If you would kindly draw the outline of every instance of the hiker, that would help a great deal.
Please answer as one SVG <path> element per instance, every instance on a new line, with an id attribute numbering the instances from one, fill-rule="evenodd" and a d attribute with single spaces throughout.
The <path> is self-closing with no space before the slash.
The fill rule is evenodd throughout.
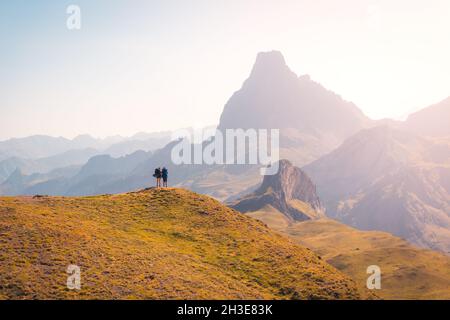
<path id="1" fill-rule="evenodd" d="M 159 166 L 158 168 L 156 168 L 153 176 L 156 178 L 156 188 L 161 187 L 161 170 Z"/>
<path id="2" fill-rule="evenodd" d="M 162 171 L 163 187 L 167 187 L 168 186 L 167 182 L 168 178 L 168 169 L 164 167 L 163 167 Z"/>

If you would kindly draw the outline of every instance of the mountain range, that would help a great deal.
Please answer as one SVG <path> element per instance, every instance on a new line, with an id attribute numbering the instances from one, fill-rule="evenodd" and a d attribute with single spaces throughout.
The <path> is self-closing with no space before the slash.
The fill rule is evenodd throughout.
<path id="1" fill-rule="evenodd" d="M 450 163 L 448 138 L 450 134 L 449 99 L 414 113 L 405 122 L 389 120 L 374 121 L 368 118 L 354 105 L 304 75 L 299 77 L 290 70 L 280 52 L 272 51 L 259 54 L 248 78 L 226 103 L 217 129 L 249 128 L 280 129 L 281 157 L 302 168 L 315 186 L 328 216 L 360 229 L 386 231 L 421 246 L 449 253 L 449 211 L 449 169 Z M 155 167 L 165 166 L 169 168 L 171 184 L 214 196 L 219 200 L 231 202 L 250 194 L 254 197 L 277 199 L 278 209 L 291 206 L 293 199 L 271 193 L 267 188 L 258 190 L 262 180 L 257 165 L 174 165 L 171 160 L 171 150 L 174 142 L 166 144 L 167 134 L 152 136 L 142 134 L 127 140 L 116 138 L 107 139 L 109 146 L 95 144 L 88 136 L 80 137 L 71 142 L 58 138 L 51 138 L 51 147 L 45 147 L 50 143 L 41 137 L 36 137 L 0 142 L 0 154 L 4 157 L 20 156 L 51 157 L 70 148 L 92 147 L 100 153 L 83 164 L 78 161 L 65 161 L 62 169 L 49 165 L 39 173 L 31 172 L 34 166 L 45 166 L 47 160 L 35 160 L 19 165 L 11 164 L 11 158 L 0 166 L 0 178 L 4 180 L 0 187 L 0 194 L 90 195 L 125 192 L 146 187 L 153 182 L 152 172 Z M 141 141 L 155 139 L 162 143 L 151 152 L 131 153 L 136 148 L 143 148 Z M 110 156 L 98 156 L 108 149 Z"/>
<path id="2" fill-rule="evenodd" d="M 8 158 L 0 162 L 0 183 L 4 182 L 14 171 L 19 170 L 22 174 L 29 175 L 38 173 L 45 174 L 57 169 L 72 166 L 80 166 L 86 163 L 90 158 L 99 154 L 98 150 L 91 148 L 85 149 L 75 149 L 63 152 L 63 153 L 43 158 L 33 159 L 26 159 L 15 157 Z"/>
<path id="3" fill-rule="evenodd" d="M 361 131 L 349 139 L 338 148 L 329 154 L 304 167 L 304 169 L 317 185 L 319 195 L 327 210 L 327 215 L 359 229 L 368 230 L 382 230 L 398 236 L 418 245 L 450 253 L 450 140 L 442 138 L 426 138 L 388 127 L 377 127 Z"/>
<path id="4" fill-rule="evenodd" d="M 104 139 L 96 139 L 88 135 L 81 135 L 71 140 L 62 137 L 58 138 L 40 135 L 23 138 L 10 139 L 5 141 L 0 141 L 0 183 L 6 180 L 16 169 L 20 169 L 22 173 L 26 174 L 41 173 L 47 173 L 55 169 L 75 165 L 83 165 L 92 157 L 96 155 L 105 154 L 114 157 L 121 157 L 132 153 L 136 151 L 153 151 L 163 147 L 171 140 L 171 132 L 144 133 L 139 133 L 133 136 L 127 138 L 118 136 L 109 137 Z"/>

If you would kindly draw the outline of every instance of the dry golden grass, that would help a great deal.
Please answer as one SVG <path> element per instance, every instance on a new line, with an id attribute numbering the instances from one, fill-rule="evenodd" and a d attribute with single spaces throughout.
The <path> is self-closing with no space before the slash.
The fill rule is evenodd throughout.
<path id="1" fill-rule="evenodd" d="M 450 299 L 450 257 L 434 251 L 421 249 L 414 246 L 401 239 L 384 232 L 368 231 L 360 231 L 342 224 L 333 220 L 323 219 L 294 223 L 287 220 L 285 216 L 273 209 L 265 208 L 266 209 L 248 214 L 266 223 L 275 230 L 292 238 L 296 243 L 309 248 L 318 254 L 325 260 L 355 280 L 360 289 L 365 288 L 368 275 L 365 270 L 371 265 L 377 265 L 381 268 L 382 276 L 382 290 L 376 290 L 377 296 L 386 299 Z"/>
<path id="2" fill-rule="evenodd" d="M 349 278 L 319 258 L 310 250 L 299 246 L 269 229 L 263 224 L 226 207 L 211 198 L 180 189 L 153 189 L 135 193 L 74 198 L 52 197 L 33 198 L 29 197 L 12 197 L 0 198 L 0 298 L 5 299 L 357 299 L 363 294 Z M 71 263 L 81 267 L 81 291 L 72 291 L 66 288 L 66 269 Z"/>

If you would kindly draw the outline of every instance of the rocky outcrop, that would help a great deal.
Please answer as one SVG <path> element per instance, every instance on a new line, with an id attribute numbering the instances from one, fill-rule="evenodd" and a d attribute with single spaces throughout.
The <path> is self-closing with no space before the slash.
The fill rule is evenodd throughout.
<path id="1" fill-rule="evenodd" d="M 290 219 L 297 221 L 309 220 L 311 218 L 310 214 L 295 204 L 298 201 L 305 204 L 310 208 L 320 214 L 323 214 L 324 210 L 317 195 L 315 185 L 307 175 L 300 169 L 294 166 L 287 160 L 281 160 L 279 164 L 279 169 L 278 174 L 265 177 L 260 187 L 253 193 L 240 199 L 235 203 L 230 206 L 241 212 L 245 212 L 256 211 L 269 205 L 273 207 L 282 213 Z"/>

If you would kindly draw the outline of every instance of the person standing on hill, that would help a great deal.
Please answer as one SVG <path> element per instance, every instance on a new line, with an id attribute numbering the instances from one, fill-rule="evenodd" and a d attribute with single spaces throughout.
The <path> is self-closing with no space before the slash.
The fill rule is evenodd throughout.
<path id="1" fill-rule="evenodd" d="M 161 168 L 159 167 L 157 168 L 156 168 L 153 176 L 156 178 L 156 188 L 161 187 L 161 175 L 162 177 Z"/>
<path id="2" fill-rule="evenodd" d="M 168 186 L 167 182 L 168 180 L 168 169 L 164 167 L 163 167 L 162 171 L 163 187 L 167 187 Z"/>

